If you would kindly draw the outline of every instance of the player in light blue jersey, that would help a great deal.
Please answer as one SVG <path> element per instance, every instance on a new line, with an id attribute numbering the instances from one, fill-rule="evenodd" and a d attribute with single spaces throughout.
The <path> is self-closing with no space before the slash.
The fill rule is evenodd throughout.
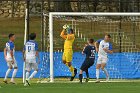
<path id="1" fill-rule="evenodd" d="M 25 68 L 26 66 L 25 70 L 26 68 L 26 81 L 25 85 L 27 85 L 27 83 L 30 87 L 30 82 L 29 84 L 30 79 L 31 79 L 37 74 L 38 70 L 38 65 L 40 62 L 38 50 L 38 44 L 34 41 L 36 37 L 36 34 L 35 33 L 31 33 L 30 36 L 30 40 L 26 42 L 25 46 L 24 47 L 23 53 L 24 57 L 24 62 L 26 62 Z M 30 75 L 30 71 L 33 70 L 35 71 Z"/>
<path id="2" fill-rule="evenodd" d="M 105 35 L 104 39 L 101 39 L 95 42 L 96 51 L 98 52 L 98 57 L 96 67 L 96 80 L 97 78 L 96 82 L 100 82 L 99 79 L 99 74 L 100 70 L 99 72 L 100 68 L 104 71 L 104 72 L 106 76 L 106 81 L 109 81 L 109 75 L 106 68 L 105 67 L 108 60 L 108 53 L 112 54 L 113 53 L 112 48 L 112 44 L 110 43 L 111 37 L 108 33 L 107 35 Z"/>
<path id="3" fill-rule="evenodd" d="M 7 84 L 8 82 L 7 83 L 7 78 L 11 70 L 14 69 L 10 83 L 11 83 L 15 84 L 14 77 L 16 76 L 17 70 L 18 69 L 14 54 L 15 52 L 15 47 L 14 43 L 15 39 L 15 35 L 13 34 L 9 34 L 9 40 L 6 44 L 6 47 L 4 49 L 4 53 L 5 59 L 7 63 L 8 68 L 9 67 L 5 75 L 4 81 L 3 82 Z"/>

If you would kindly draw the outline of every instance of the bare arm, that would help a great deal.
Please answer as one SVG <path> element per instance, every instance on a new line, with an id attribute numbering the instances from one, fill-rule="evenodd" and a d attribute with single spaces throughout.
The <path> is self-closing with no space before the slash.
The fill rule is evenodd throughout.
<path id="1" fill-rule="evenodd" d="M 63 29 L 60 35 L 60 37 L 63 37 L 61 38 L 66 39 L 67 37 L 67 35 L 65 35 L 65 29 Z"/>
<path id="2" fill-rule="evenodd" d="M 24 62 L 26 57 L 25 54 L 25 50 L 23 50 L 23 56 Z"/>
<path id="3" fill-rule="evenodd" d="M 110 50 L 106 48 L 104 48 L 104 51 L 111 54 L 113 53 L 113 50 Z"/>
<path id="4" fill-rule="evenodd" d="M 13 49 L 12 51 L 11 49 L 10 54 L 12 58 L 12 63 L 14 63 L 14 58 Z"/>
<path id="5" fill-rule="evenodd" d="M 95 42 L 96 53 L 97 52 L 99 51 L 98 46 L 99 48 L 99 43 L 97 42 Z"/>
<path id="6" fill-rule="evenodd" d="M 40 64 L 40 60 L 39 53 L 40 52 L 36 51 L 36 56 L 38 59 L 38 64 Z"/>
<path id="7" fill-rule="evenodd" d="M 4 53 L 5 61 L 7 56 L 7 54 L 6 56 L 7 52 L 7 50 L 8 49 L 4 48 Z"/>

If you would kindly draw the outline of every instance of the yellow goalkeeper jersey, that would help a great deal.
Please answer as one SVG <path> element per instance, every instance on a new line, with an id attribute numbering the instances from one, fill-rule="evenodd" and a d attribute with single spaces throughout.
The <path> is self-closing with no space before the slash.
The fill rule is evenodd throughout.
<path id="1" fill-rule="evenodd" d="M 64 46 L 64 50 L 71 49 L 72 49 L 73 43 L 75 39 L 75 38 L 74 34 L 69 34 L 65 35 L 65 31 L 63 30 L 60 35 L 64 40 L 65 38 Z"/>

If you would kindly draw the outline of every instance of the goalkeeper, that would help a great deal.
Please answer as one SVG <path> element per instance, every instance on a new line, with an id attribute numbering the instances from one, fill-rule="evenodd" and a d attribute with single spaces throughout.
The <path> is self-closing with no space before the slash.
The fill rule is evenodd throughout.
<path id="1" fill-rule="evenodd" d="M 63 28 L 63 29 L 60 35 L 65 41 L 64 44 L 64 51 L 62 59 L 64 64 L 69 67 L 69 69 L 72 74 L 70 81 L 74 81 L 73 80 L 75 77 L 77 73 L 77 69 L 72 66 L 73 51 L 72 46 L 75 39 L 75 37 L 73 33 L 73 29 L 71 29 L 68 25 L 64 25 Z"/>

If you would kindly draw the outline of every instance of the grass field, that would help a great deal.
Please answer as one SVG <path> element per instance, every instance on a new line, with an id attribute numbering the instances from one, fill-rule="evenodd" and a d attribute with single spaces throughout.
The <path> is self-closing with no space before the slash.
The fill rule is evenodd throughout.
<path id="1" fill-rule="evenodd" d="M 105 83 L 107 82 L 97 83 L 93 83 L 95 82 L 89 83 L 85 83 L 81 84 L 77 82 L 73 83 L 65 82 L 66 83 L 61 82 L 60 84 L 60 82 L 54 83 L 48 83 L 44 84 L 36 83 L 33 80 L 31 86 L 26 87 L 21 84 L 21 79 L 18 79 L 18 81 L 16 85 L 8 84 L 3 84 L 5 83 L 0 84 L 2 87 L 0 89 L 0 93 L 139 93 L 140 83 L 140 82 L 111 82 Z M 1 82 L 2 80 L 2 79 L 0 80 Z"/>

